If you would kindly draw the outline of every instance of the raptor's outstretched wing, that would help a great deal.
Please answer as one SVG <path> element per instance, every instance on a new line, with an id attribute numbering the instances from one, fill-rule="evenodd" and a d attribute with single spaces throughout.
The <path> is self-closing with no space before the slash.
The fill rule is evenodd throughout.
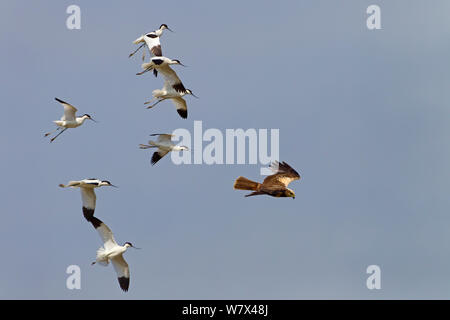
<path id="1" fill-rule="evenodd" d="M 297 171 L 296 171 L 285 162 L 279 163 L 278 161 L 274 161 L 270 167 L 275 173 L 265 178 L 262 184 L 264 188 L 270 188 L 274 186 L 280 186 L 287 187 L 292 181 L 300 179 L 300 176 Z"/>

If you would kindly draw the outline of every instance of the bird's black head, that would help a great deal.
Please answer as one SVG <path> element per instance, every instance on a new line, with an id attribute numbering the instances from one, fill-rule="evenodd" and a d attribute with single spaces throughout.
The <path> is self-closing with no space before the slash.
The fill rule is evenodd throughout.
<path id="1" fill-rule="evenodd" d="M 98 185 L 101 186 L 109 186 L 117 188 L 118 187 L 110 183 L 110 181 L 106 180 L 102 180 L 100 184 Z"/>
<path id="2" fill-rule="evenodd" d="M 172 32 L 174 31 L 170 29 L 166 24 L 162 24 L 159 29 L 162 30 L 166 29 Z"/>
<path id="3" fill-rule="evenodd" d="M 181 61 L 177 59 L 172 59 L 171 65 L 172 64 L 176 64 L 186 67 L 182 62 L 181 64 Z"/>
<path id="4" fill-rule="evenodd" d="M 193 94 L 192 90 L 188 89 L 187 88 L 185 92 L 187 92 L 185 93 L 193 96 L 196 98 L 198 98 L 198 96 L 197 96 L 194 94 Z"/>
<path id="5" fill-rule="evenodd" d="M 124 247 L 128 247 L 126 248 L 131 247 L 137 249 L 142 249 L 140 248 L 135 247 L 132 243 L 128 242 L 125 242 Z"/>
<path id="6" fill-rule="evenodd" d="M 94 120 L 89 114 L 85 114 L 81 117 L 85 117 L 90 120 L 97 123 L 99 121 Z"/>

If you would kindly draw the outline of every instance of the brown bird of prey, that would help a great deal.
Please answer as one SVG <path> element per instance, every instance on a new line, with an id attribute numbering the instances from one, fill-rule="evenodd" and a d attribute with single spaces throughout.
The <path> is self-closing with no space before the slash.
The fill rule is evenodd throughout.
<path id="1" fill-rule="evenodd" d="M 266 177 L 262 183 L 255 182 L 241 176 L 237 178 L 234 184 L 234 189 L 243 190 L 250 190 L 253 192 L 244 196 L 246 197 L 266 194 L 275 197 L 291 197 L 295 200 L 295 192 L 287 187 L 290 182 L 300 179 L 300 175 L 285 162 L 280 163 L 276 161 L 271 164 L 270 168 L 276 173 Z"/>

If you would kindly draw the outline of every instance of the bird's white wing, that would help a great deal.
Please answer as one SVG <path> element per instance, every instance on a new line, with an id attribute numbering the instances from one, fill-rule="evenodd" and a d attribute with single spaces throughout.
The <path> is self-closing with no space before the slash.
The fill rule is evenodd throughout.
<path id="1" fill-rule="evenodd" d="M 174 90 L 180 93 L 182 93 L 186 92 L 186 90 L 180 79 L 174 70 L 168 65 L 163 65 L 163 66 L 159 68 L 159 72 L 162 74 L 165 79 L 164 87 L 167 91 L 171 91 Z"/>
<path id="2" fill-rule="evenodd" d="M 115 257 L 111 259 L 111 261 L 116 272 L 118 279 L 119 284 L 122 290 L 124 291 L 128 291 L 130 278 L 129 267 L 122 254 L 120 254 Z"/>
<path id="3" fill-rule="evenodd" d="M 63 121 L 75 121 L 77 109 L 73 106 L 66 102 L 57 98 L 55 98 L 55 100 L 62 104 L 64 108 L 64 114 L 62 118 L 60 119 Z"/>
<path id="4" fill-rule="evenodd" d="M 163 89 L 162 87 L 161 91 L 170 92 L 173 90 L 171 85 L 169 81 L 165 80 L 164 82 Z M 153 92 L 157 91 L 159 90 L 156 90 Z"/>
<path id="5" fill-rule="evenodd" d="M 175 135 L 169 134 L 158 134 L 158 138 L 157 141 L 160 142 L 167 142 L 165 143 L 169 142 L 169 143 L 171 142 L 171 138 Z"/>
<path id="6" fill-rule="evenodd" d="M 162 51 L 159 38 L 156 34 L 152 33 L 149 33 L 144 36 L 144 41 L 146 42 L 147 46 L 152 54 L 155 56 L 162 56 Z"/>
<path id="7" fill-rule="evenodd" d="M 93 188 L 86 188 L 82 187 L 80 188 L 81 192 L 83 206 L 82 207 L 84 217 L 89 221 L 93 217 L 96 205 L 96 196 L 95 192 Z"/>
<path id="8" fill-rule="evenodd" d="M 89 220 L 99 234 L 104 244 L 105 249 L 108 250 L 116 246 L 117 246 L 117 244 L 115 240 L 112 232 L 107 225 L 97 218 L 92 216 Z"/>
<path id="9" fill-rule="evenodd" d="M 186 101 L 181 97 L 177 97 L 179 98 L 173 98 L 171 99 L 176 107 L 176 109 L 178 113 L 182 118 L 186 119 L 187 117 L 187 106 Z"/>

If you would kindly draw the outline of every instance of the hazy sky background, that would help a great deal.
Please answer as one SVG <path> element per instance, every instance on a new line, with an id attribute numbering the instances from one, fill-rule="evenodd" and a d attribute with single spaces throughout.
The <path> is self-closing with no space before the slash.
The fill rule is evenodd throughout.
<path id="1" fill-rule="evenodd" d="M 0 298 L 51 299 L 369 299 L 450 298 L 450 73 L 450 2 L 446 1 L 308 1 L 168 1 L 161 10 L 155 1 L 4 1 L 0 2 L 2 117 L 0 129 L 2 184 L 0 239 L 2 250 L 0 273 Z M 137 148 L 155 132 L 170 132 L 178 128 L 193 129 L 193 120 L 203 120 L 203 128 L 280 128 L 280 159 L 290 163 L 303 177 L 290 185 L 297 193 L 296 200 L 265 197 L 244 198 L 245 192 L 232 190 L 234 179 L 240 175 L 260 180 L 259 165 L 174 165 L 168 156 L 152 168 L 150 164 L 151 152 Z M 181 119 L 170 102 L 163 102 L 150 111 L 142 105 L 163 82 L 149 73 L 138 78 L 142 55 L 127 59 L 135 47 L 131 42 L 143 33 L 156 29 L 164 22 L 176 32 L 166 32 L 161 39 L 164 55 L 182 60 L 189 68 L 175 67 L 186 86 L 201 98 L 188 97 L 189 119 Z M 130 241 L 143 250 L 128 250 L 124 255 L 131 268 L 130 292 L 121 292 L 113 267 L 90 266 L 101 243 L 96 231 L 82 218 L 80 190 L 58 188 L 59 183 L 91 177 L 107 179 L 121 188 L 98 188 L 96 215 L 111 227 L 118 242 Z M 62 111 L 54 96 L 74 104 L 81 114 L 89 113 L 101 123 L 86 122 L 82 127 L 69 130 L 51 144 L 42 135 L 54 127 L 52 121 L 60 118 Z M 382 30 L 368 31 L 366 8 L 373 3 L 381 6 Z M 366 289 L 366 267 L 372 264 L 381 266 L 381 290 Z M 66 29 L 66 8 L 73 3 L 81 7 L 81 30 Z M 81 290 L 66 289 L 66 268 L 73 264 L 81 266 Z"/>

